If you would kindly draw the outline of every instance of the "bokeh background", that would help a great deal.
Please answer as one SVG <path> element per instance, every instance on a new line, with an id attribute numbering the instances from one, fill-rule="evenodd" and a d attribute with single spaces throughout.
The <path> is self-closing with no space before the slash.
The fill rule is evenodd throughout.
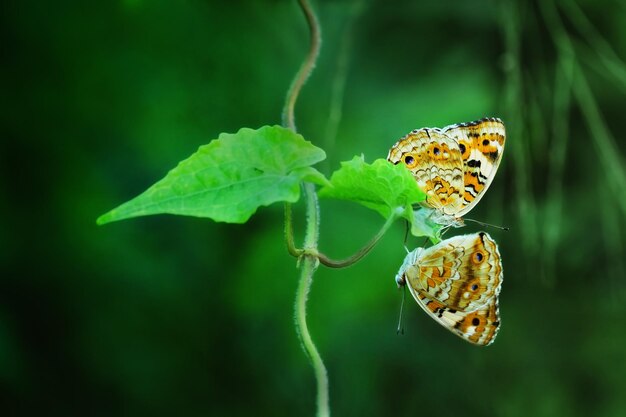
<path id="1" fill-rule="evenodd" d="M 222 132 L 279 123 L 283 97 L 309 43 L 305 21 L 295 1 L 125 1 L 85 2 L 62 0 L 55 2 L 4 2 L 2 6 L 2 126 L 0 232 L 0 415 L 127 416 L 299 416 L 314 415 L 314 379 L 295 332 L 292 311 L 298 274 L 295 260 L 284 250 L 281 205 L 261 209 L 246 225 L 217 224 L 205 219 L 157 216 L 96 227 L 96 217 L 147 188 L 181 160 Z M 510 232 L 488 230 L 499 243 L 505 269 L 500 305 L 503 325 L 494 346 L 473 347 L 444 330 L 410 301 L 406 306 L 405 336 L 396 336 L 400 297 L 393 278 L 403 258 L 403 226 L 398 222 L 367 258 L 347 270 L 318 270 L 308 303 L 310 328 L 329 370 L 331 405 L 334 416 L 496 415 L 501 416 L 626 416 L 626 193 L 624 119 L 626 100 L 626 2 L 614 0 L 355 2 L 316 1 L 324 39 L 319 63 L 296 108 L 299 132 L 329 153 L 319 168 L 328 174 L 354 155 L 363 154 L 368 162 L 385 156 L 389 147 L 408 130 L 498 116 L 508 125 L 508 144 L 495 181 L 470 218 L 511 227 Z M 384 222 L 377 214 L 345 202 L 322 201 L 321 250 L 337 259 L 354 253 Z M 303 209 L 295 206 L 296 227 L 302 228 Z M 451 233 L 475 233 L 475 225 Z"/>

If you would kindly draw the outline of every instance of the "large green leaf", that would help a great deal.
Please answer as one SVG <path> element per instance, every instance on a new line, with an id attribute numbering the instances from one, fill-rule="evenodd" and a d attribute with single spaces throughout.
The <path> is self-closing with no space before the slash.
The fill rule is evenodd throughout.
<path id="1" fill-rule="evenodd" d="M 330 185 L 323 187 L 319 193 L 321 197 L 340 199 L 353 201 L 376 211 L 380 213 L 383 217 L 388 218 L 393 215 L 405 217 L 409 222 L 413 223 L 413 214 L 412 205 L 424 200 L 427 196 L 419 187 L 408 169 L 402 165 L 394 165 L 383 159 L 379 159 L 370 164 L 365 163 L 362 157 L 355 157 L 350 161 L 342 162 L 340 169 L 333 173 L 330 181 Z"/>
<path id="2" fill-rule="evenodd" d="M 259 207 L 281 201 L 294 202 L 300 198 L 300 182 L 308 181 L 323 185 L 328 183 L 325 177 L 311 166 L 325 158 L 325 152 L 292 131 L 279 126 L 266 126 L 256 130 L 245 128 L 234 134 L 221 134 L 218 139 L 200 147 L 197 152 L 181 162 L 162 179 L 141 194 L 98 218 L 97 223 L 101 224 L 133 217 L 165 213 L 210 218 L 216 221 L 235 223 L 244 223 Z"/>

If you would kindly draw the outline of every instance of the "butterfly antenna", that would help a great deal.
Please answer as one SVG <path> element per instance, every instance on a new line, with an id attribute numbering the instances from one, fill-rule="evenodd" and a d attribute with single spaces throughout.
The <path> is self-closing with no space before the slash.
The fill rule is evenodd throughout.
<path id="1" fill-rule="evenodd" d="M 398 335 L 402 334 L 403 336 L 404 332 L 404 329 L 402 325 L 403 313 L 403 309 L 405 298 L 406 290 L 406 286 L 402 286 L 402 297 L 401 302 L 399 319 L 398 323 L 397 332 Z"/>
<path id="2" fill-rule="evenodd" d="M 511 230 L 508 228 L 510 227 L 495 225 L 487 223 L 486 223 L 472 219 L 465 219 L 463 220 L 473 222 L 485 227 L 491 227 L 502 230 L 507 231 Z"/>

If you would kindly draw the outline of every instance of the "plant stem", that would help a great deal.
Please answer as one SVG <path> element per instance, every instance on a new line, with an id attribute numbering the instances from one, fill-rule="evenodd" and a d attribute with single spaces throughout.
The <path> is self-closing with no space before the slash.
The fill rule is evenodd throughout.
<path id="1" fill-rule="evenodd" d="M 319 263 L 315 253 L 317 245 L 319 228 L 319 207 L 314 185 L 305 182 L 307 215 L 307 226 L 304 243 L 305 252 L 301 264 L 301 274 L 296 296 L 295 313 L 296 326 L 304 350 L 310 360 L 313 367 L 317 385 L 317 417 L 330 417 L 328 382 L 327 372 L 320 355 L 311 337 L 306 320 L 306 303 L 313 279 L 313 275 Z"/>
<path id="2" fill-rule="evenodd" d="M 296 248 L 294 241 L 292 214 L 291 204 L 286 202 L 284 206 L 285 220 L 285 227 L 284 231 L 286 244 L 289 254 L 295 257 L 300 257 L 303 252 L 301 249 Z"/>
<path id="3" fill-rule="evenodd" d="M 311 362 L 316 380 L 317 388 L 317 417 L 330 417 L 328 381 L 327 372 L 320 355 L 311 337 L 306 320 L 306 302 L 312 283 L 314 274 L 319 264 L 316 253 L 317 249 L 319 226 L 319 208 L 315 186 L 310 183 L 304 183 L 307 217 L 303 251 L 298 251 L 293 242 L 293 231 L 290 204 L 285 204 L 285 230 L 287 246 L 290 253 L 300 255 L 301 259 L 301 274 L 296 295 L 295 310 L 296 328 L 304 350 Z M 294 108 L 300 91 L 315 65 L 321 42 L 319 23 L 316 16 L 307 0 L 299 0 L 300 6 L 305 14 L 310 31 L 311 37 L 309 52 L 306 58 L 295 77 L 288 91 L 282 117 L 284 126 L 296 131 Z"/>
<path id="4" fill-rule="evenodd" d="M 301 89 L 312 72 L 319 53 L 321 42 L 321 34 L 319 22 L 308 1 L 309 0 L 298 0 L 305 15 L 310 31 L 311 40 L 308 54 L 291 84 L 287 94 L 282 114 L 282 124 L 296 132 L 294 108 Z M 343 260 L 336 261 L 317 251 L 317 244 L 305 251 L 309 254 L 318 257 L 320 262 L 328 267 L 341 268 L 349 266 L 361 259 L 369 252 L 387 230 L 394 219 L 388 219 L 382 229 L 362 248 L 355 254 Z M 285 240 L 288 251 L 292 256 L 300 257 L 304 251 L 295 247 L 294 241 L 291 204 L 285 203 Z M 341 97 L 344 79 L 339 86 L 335 85 L 333 89 L 334 101 L 338 102 L 335 106 L 334 112 L 339 114 L 330 113 L 334 116 L 332 123 L 339 123 L 334 118 L 340 117 Z M 362 2 L 356 2 L 353 12 L 355 16 L 364 8 Z M 346 36 L 347 40 L 342 50 L 342 55 L 347 56 L 347 49 L 350 37 Z M 329 129 L 334 137 L 336 133 L 336 125 Z M 314 187 L 308 191 L 305 187 L 305 193 L 311 192 L 315 193 Z M 341 67 L 347 67 L 347 63 L 343 63 Z M 345 78 L 345 69 L 341 78 Z"/>
<path id="5" fill-rule="evenodd" d="M 298 258 L 304 254 L 311 255 L 317 257 L 321 264 L 331 268 L 341 269 L 352 265 L 357 262 L 369 253 L 386 232 L 394 221 L 397 219 L 397 215 L 390 216 L 375 236 L 365 245 L 354 254 L 347 258 L 340 260 L 334 260 L 323 253 L 313 249 L 305 250 L 296 248 L 294 241 L 293 230 L 292 211 L 291 204 L 285 202 L 285 240 L 288 251 L 291 255 Z"/>
<path id="6" fill-rule="evenodd" d="M 307 0 L 299 0 L 299 3 L 305 15 L 310 31 L 311 37 L 309 51 L 305 60 L 293 80 L 287 93 L 282 113 L 282 125 L 294 131 L 297 131 L 295 123 L 294 108 L 301 89 L 310 75 L 314 67 L 318 56 L 321 43 L 321 33 L 318 20 L 310 5 Z M 288 251 L 291 255 L 297 257 L 301 256 L 303 251 L 295 247 L 293 232 L 292 211 L 290 203 L 285 203 L 284 209 L 285 217 L 285 240 Z"/>
<path id="7" fill-rule="evenodd" d="M 310 31 L 311 37 L 309 51 L 306 58 L 295 77 L 287 93 L 282 115 L 282 122 L 284 126 L 296 131 L 294 112 L 295 105 L 301 89 L 310 75 L 315 65 L 319 53 L 321 42 L 321 33 L 319 23 L 316 16 L 307 0 L 299 0 L 299 3 L 305 15 Z"/>
<path id="8" fill-rule="evenodd" d="M 339 261 L 331 259 L 322 253 L 318 253 L 317 256 L 320 262 L 324 265 L 333 268 L 343 268 L 351 265 L 357 262 L 365 256 L 376 244 L 382 237 L 397 218 L 397 216 L 393 215 L 387 219 L 385 223 L 376 235 L 363 247 L 353 255 L 349 257 Z"/>

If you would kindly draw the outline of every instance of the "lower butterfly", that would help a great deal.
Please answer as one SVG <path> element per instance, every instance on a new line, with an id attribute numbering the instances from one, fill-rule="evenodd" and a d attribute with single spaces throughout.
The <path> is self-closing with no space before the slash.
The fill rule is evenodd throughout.
<path id="1" fill-rule="evenodd" d="M 397 284 L 402 287 L 408 284 L 408 288 L 420 307 L 430 316 L 447 329 L 471 343 L 486 346 L 494 341 L 500 326 L 500 320 L 498 308 L 498 296 L 500 292 L 502 280 L 502 267 L 501 258 L 495 242 L 485 231 L 473 234 L 453 237 L 428 248 L 417 248 L 407 255 L 396 277 Z"/>

